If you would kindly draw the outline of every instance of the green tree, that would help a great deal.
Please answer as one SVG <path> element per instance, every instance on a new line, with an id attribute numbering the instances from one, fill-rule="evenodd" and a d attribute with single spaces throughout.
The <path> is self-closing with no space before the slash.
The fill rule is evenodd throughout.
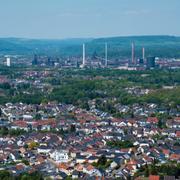
<path id="1" fill-rule="evenodd" d="M 107 159 L 105 155 L 104 155 L 100 156 L 100 158 L 98 160 L 97 164 L 100 165 L 105 165 L 107 163 Z"/>
<path id="2" fill-rule="evenodd" d="M 76 126 L 72 124 L 71 124 L 70 128 L 70 132 L 73 132 L 71 133 L 76 132 Z"/>
<path id="3" fill-rule="evenodd" d="M 9 179 L 10 180 L 12 177 L 10 173 L 11 172 L 9 172 L 5 170 L 1 170 L 0 173 L 0 179 L 3 180 L 8 180 Z"/>

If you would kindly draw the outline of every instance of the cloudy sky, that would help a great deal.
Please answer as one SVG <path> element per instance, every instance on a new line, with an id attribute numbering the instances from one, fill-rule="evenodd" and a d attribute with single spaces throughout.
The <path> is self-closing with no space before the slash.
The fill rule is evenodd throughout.
<path id="1" fill-rule="evenodd" d="M 101 37 L 139 35 L 176 35 L 180 36 L 180 0 L 0 0 L 0 37 L 15 37 L 38 38 L 67 38 L 90 37 Z"/>

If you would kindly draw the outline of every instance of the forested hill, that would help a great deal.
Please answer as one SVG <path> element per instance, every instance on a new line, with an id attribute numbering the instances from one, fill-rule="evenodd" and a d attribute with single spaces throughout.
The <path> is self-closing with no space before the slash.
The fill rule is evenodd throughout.
<path id="1" fill-rule="evenodd" d="M 146 55 L 151 55 L 161 57 L 176 57 L 180 58 L 180 37 L 170 36 L 131 36 L 127 37 L 121 37 L 103 38 L 95 39 L 91 38 L 87 39 L 75 39 L 53 40 L 33 39 L 11 38 L 0 38 L 0 54 L 32 54 L 36 53 L 41 54 L 55 55 L 68 56 L 81 56 L 82 52 L 82 48 L 81 47 L 82 43 L 86 43 L 87 48 L 86 49 L 88 55 L 92 55 L 95 51 L 99 56 L 104 56 L 104 43 L 107 42 L 108 44 L 108 55 L 111 57 L 123 57 L 121 58 L 129 57 L 131 52 L 131 42 L 134 42 L 136 46 L 136 56 L 141 56 L 141 51 L 142 47 L 146 47 Z"/>

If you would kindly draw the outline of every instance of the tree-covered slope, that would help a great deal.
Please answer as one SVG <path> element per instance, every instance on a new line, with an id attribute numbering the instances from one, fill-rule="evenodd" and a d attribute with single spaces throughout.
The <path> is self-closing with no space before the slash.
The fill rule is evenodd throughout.
<path id="1" fill-rule="evenodd" d="M 40 39 L 40 40 L 16 38 L 0 38 L 0 54 L 32 54 L 36 53 L 41 54 L 55 55 L 68 56 L 81 56 L 82 52 L 82 43 L 86 43 L 87 48 L 86 49 L 88 55 L 92 55 L 96 50 L 97 56 L 104 56 L 104 43 L 107 42 L 108 44 L 108 53 L 109 57 L 122 58 L 130 57 L 131 49 L 131 42 L 134 42 L 136 47 L 136 56 L 139 57 L 141 56 L 141 51 L 142 47 L 146 47 L 146 55 L 152 56 L 165 57 L 176 57 L 180 58 L 180 37 L 170 36 L 131 36 L 127 37 L 116 37 L 110 38 L 88 39 L 75 39 L 53 40 L 46 40 Z"/>

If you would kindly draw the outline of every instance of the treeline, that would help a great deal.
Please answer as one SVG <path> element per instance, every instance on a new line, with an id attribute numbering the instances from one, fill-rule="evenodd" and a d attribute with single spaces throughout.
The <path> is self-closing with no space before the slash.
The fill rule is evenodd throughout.
<path id="1" fill-rule="evenodd" d="M 1 170 L 0 173 L 0 179 L 3 180 L 26 180 L 24 179 L 29 180 L 42 180 L 44 179 L 42 175 L 38 172 L 30 173 L 32 174 L 24 173 L 23 173 L 19 175 L 13 176 L 9 171 L 5 170 Z"/>
<path id="2" fill-rule="evenodd" d="M 133 143 L 132 142 L 128 140 L 124 141 L 119 141 L 115 140 L 117 141 L 109 141 L 107 142 L 107 146 L 109 146 L 113 148 L 129 148 L 133 147 Z"/>
<path id="3" fill-rule="evenodd" d="M 141 176 L 149 177 L 149 175 L 158 175 L 162 177 L 165 176 L 176 176 L 174 177 L 179 178 L 180 172 L 180 164 L 178 163 L 170 163 L 172 162 L 164 164 L 158 165 L 154 164 L 150 165 L 148 165 L 141 167 L 137 173 L 135 175 L 136 177 Z"/>
<path id="4" fill-rule="evenodd" d="M 6 135 L 14 136 L 18 136 L 26 133 L 26 131 L 21 129 L 16 129 L 18 130 L 13 129 L 9 129 L 6 127 L 0 127 L 0 136 L 8 136 Z"/>
<path id="5" fill-rule="evenodd" d="M 99 99 L 99 105 L 97 102 L 97 106 L 101 109 L 105 110 L 109 112 L 114 112 L 113 105 L 115 103 L 121 103 L 126 105 L 136 103 L 155 103 L 165 105 L 170 105 L 174 107 L 180 104 L 179 96 L 180 92 L 180 86 L 179 88 L 180 80 L 180 70 L 174 70 L 170 71 L 166 70 L 152 71 L 123 71 L 107 69 L 88 69 L 86 70 L 63 70 L 59 72 L 59 76 L 56 78 L 48 78 L 44 81 L 50 83 L 53 89 L 50 93 L 43 92 L 39 90 L 35 89 L 35 91 L 29 84 L 25 84 L 17 87 L 13 87 L 8 83 L 0 84 L 0 91 L 5 94 L 3 95 L 0 94 L 0 103 L 3 104 L 7 102 L 21 102 L 29 104 L 39 104 L 43 102 L 52 101 L 56 101 L 65 103 L 69 104 L 73 104 L 81 107 L 88 108 L 88 100 Z M 139 87 L 143 89 L 148 88 L 153 89 L 153 91 L 147 95 L 140 96 L 132 95 L 127 92 L 126 87 Z M 173 89 L 163 89 L 162 86 L 177 86 Z M 116 98 L 115 102 L 114 102 L 113 98 Z M 102 99 L 106 99 L 105 103 Z M 24 94 L 24 91 L 29 92 Z"/>

